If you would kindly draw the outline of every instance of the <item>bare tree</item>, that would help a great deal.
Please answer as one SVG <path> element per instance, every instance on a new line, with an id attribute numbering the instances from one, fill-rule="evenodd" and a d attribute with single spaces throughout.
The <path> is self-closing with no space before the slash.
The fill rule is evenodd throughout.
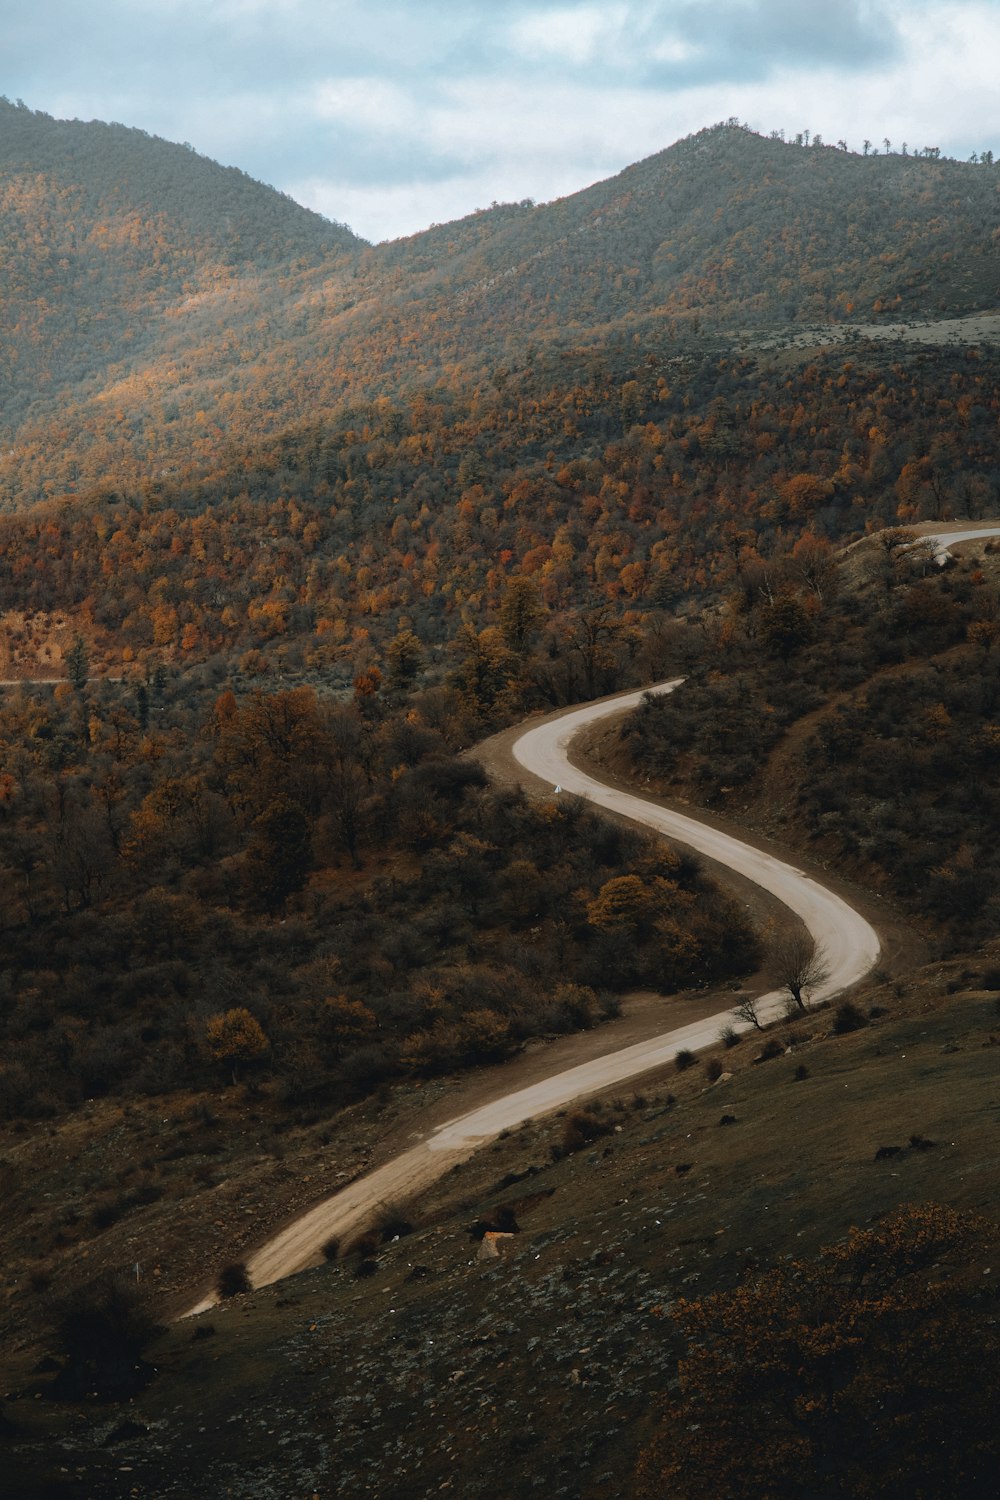
<path id="1" fill-rule="evenodd" d="M 769 966 L 773 978 L 779 986 L 787 991 L 800 1011 L 806 1009 L 805 995 L 828 977 L 829 967 L 823 947 L 814 945 L 812 937 L 803 929 L 778 937 L 771 947 Z"/>
<path id="2" fill-rule="evenodd" d="M 735 1018 L 748 1023 L 758 1030 L 764 1030 L 759 1014 L 756 997 L 749 992 L 743 995 L 733 1012 Z"/>

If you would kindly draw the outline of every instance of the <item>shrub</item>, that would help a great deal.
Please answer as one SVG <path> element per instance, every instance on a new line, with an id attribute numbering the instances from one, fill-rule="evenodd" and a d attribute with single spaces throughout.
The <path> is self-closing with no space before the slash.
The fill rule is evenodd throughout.
<path id="1" fill-rule="evenodd" d="M 143 1289 L 125 1273 L 107 1275 L 69 1294 L 55 1306 L 55 1334 L 67 1362 L 53 1386 L 54 1393 L 72 1400 L 92 1392 L 105 1399 L 125 1399 L 141 1389 L 153 1375 L 153 1368 L 141 1358 L 144 1349 L 162 1330 Z"/>
<path id="2" fill-rule="evenodd" d="M 675 1054 L 674 1062 L 675 1066 L 678 1071 L 685 1071 L 695 1064 L 696 1060 L 695 1053 L 689 1049 L 682 1049 Z"/>
<path id="3" fill-rule="evenodd" d="M 934 1148 L 936 1143 L 917 1133 L 910 1135 L 909 1144 L 912 1149 L 920 1151 L 926 1151 Z"/>
<path id="4" fill-rule="evenodd" d="M 324 1258 L 327 1262 L 331 1262 L 337 1259 L 340 1249 L 340 1241 L 338 1237 L 331 1237 L 325 1241 L 322 1247 L 322 1253 Z"/>
<path id="5" fill-rule="evenodd" d="M 705 1065 L 705 1070 L 706 1076 L 710 1082 L 715 1082 L 720 1078 L 724 1070 L 721 1060 L 716 1057 L 713 1057 L 708 1059 Z"/>
<path id="6" fill-rule="evenodd" d="M 233 1262 L 222 1267 L 218 1274 L 216 1282 L 216 1289 L 220 1298 L 225 1299 L 250 1292 L 252 1285 L 246 1265 L 242 1262 Z"/>
<path id="7" fill-rule="evenodd" d="M 91 1213 L 91 1223 L 96 1230 L 102 1231 L 111 1227 L 122 1217 L 123 1205 L 120 1197 L 113 1197 L 104 1199 L 96 1204 Z"/>
<path id="8" fill-rule="evenodd" d="M 740 1038 L 739 1034 L 732 1025 L 726 1025 L 721 1031 L 718 1038 L 725 1048 L 730 1049 L 739 1044 Z"/>
<path id="9" fill-rule="evenodd" d="M 377 1259 L 373 1257 L 366 1257 L 360 1260 L 355 1270 L 355 1276 L 362 1279 L 375 1275 L 380 1267 Z"/>
<path id="10" fill-rule="evenodd" d="M 573 1154 L 600 1137 L 610 1134 L 613 1128 L 609 1123 L 599 1118 L 596 1112 L 599 1106 L 595 1105 L 588 1109 L 575 1111 L 567 1120 L 560 1145 L 553 1154 L 556 1161 L 561 1156 Z"/>
<path id="11" fill-rule="evenodd" d="M 859 1008 L 850 1002 L 845 1002 L 838 1007 L 835 1016 L 832 1029 L 835 1034 L 846 1034 L 867 1026 L 867 1019 Z"/>
<path id="12" fill-rule="evenodd" d="M 358 1256 L 361 1261 L 374 1258 L 377 1252 L 380 1241 L 379 1235 L 376 1231 L 370 1230 L 354 1241 L 350 1247 L 350 1251 Z"/>
<path id="13" fill-rule="evenodd" d="M 762 1050 L 754 1060 L 755 1063 L 759 1064 L 783 1055 L 785 1050 L 784 1044 L 775 1038 L 771 1038 L 764 1046 Z"/>
<path id="14" fill-rule="evenodd" d="M 496 1232 L 507 1233 L 517 1233 L 521 1231 L 517 1220 L 514 1208 L 510 1205 L 499 1205 L 495 1210 L 492 1216 L 492 1227 Z"/>
<path id="15" fill-rule="evenodd" d="M 384 1206 L 378 1218 L 377 1227 L 379 1235 L 383 1244 L 388 1243 L 394 1239 L 410 1235 L 413 1231 L 414 1225 L 402 1210 L 393 1206 Z"/>

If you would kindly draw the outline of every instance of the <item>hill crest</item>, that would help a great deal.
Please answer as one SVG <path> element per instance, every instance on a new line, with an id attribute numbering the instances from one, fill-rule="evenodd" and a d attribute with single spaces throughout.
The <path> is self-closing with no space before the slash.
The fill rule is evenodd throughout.
<path id="1" fill-rule="evenodd" d="M 1000 176 L 989 167 L 909 156 L 863 157 L 818 144 L 800 148 L 729 123 L 703 130 L 599 183 L 549 204 L 507 203 L 407 239 L 373 247 L 232 169 L 124 126 L 59 122 L 0 103 L 0 310 L 9 335 L 0 360 L 0 405 L 4 418 L 0 503 L 8 508 L 108 480 L 128 485 L 198 456 L 208 473 L 235 432 L 276 433 L 307 414 L 321 423 L 357 400 L 405 400 L 415 388 L 463 389 L 539 350 L 569 351 L 635 343 L 669 357 L 703 338 L 771 335 L 782 329 L 957 316 L 1000 305 Z M 120 413 L 109 448 L 108 409 Z"/>

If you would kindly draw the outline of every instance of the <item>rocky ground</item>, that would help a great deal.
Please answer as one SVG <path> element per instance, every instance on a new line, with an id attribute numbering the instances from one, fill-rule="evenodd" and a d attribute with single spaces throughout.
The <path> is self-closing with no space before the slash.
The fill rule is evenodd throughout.
<path id="1" fill-rule="evenodd" d="M 705 1063 L 650 1079 L 643 1093 L 604 1101 L 592 1117 L 605 1132 L 581 1144 L 569 1115 L 527 1126 L 490 1146 L 405 1211 L 416 1228 L 369 1254 L 370 1274 L 358 1276 L 359 1257 L 346 1250 L 328 1265 L 174 1327 L 149 1352 L 159 1371 L 147 1389 L 126 1405 L 55 1403 L 37 1340 L 8 1357 L 4 1471 L 18 1496 L 171 1497 L 414 1497 L 435 1494 L 596 1496 L 626 1493 L 634 1459 L 677 1360 L 669 1309 L 676 1300 L 724 1287 L 786 1255 L 806 1257 L 901 1203 L 933 1200 L 994 1214 L 1000 1185 L 997 975 L 1000 950 L 972 963 L 951 962 L 869 990 L 859 1003 L 878 1012 L 861 1031 L 835 1036 L 831 1011 L 816 1012 L 783 1029 L 777 1056 L 758 1064 L 763 1037 L 715 1053 L 724 1077 L 710 1082 Z M 507 1207 L 520 1229 L 487 1261 L 468 1228 Z M 898 1154 L 875 1160 L 884 1146 L 900 1146 Z M 913 1150 L 912 1134 L 935 1145 Z M 560 1155 L 568 1138 L 580 1148 Z"/>

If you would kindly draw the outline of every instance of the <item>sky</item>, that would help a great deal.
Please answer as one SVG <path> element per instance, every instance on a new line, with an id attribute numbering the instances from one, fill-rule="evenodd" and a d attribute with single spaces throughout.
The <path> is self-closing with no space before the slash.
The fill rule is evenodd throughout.
<path id="1" fill-rule="evenodd" d="M 807 131 L 860 150 L 867 136 L 875 149 L 935 146 L 959 159 L 989 148 L 1000 157 L 1000 0 L 568 0 L 3 0 L 0 4 L 0 93 L 60 118 L 99 119 L 139 127 L 243 170 L 373 241 L 406 235 L 499 202 L 530 198 L 543 202 L 577 191 L 705 126 L 733 117 L 764 133 Z"/>

